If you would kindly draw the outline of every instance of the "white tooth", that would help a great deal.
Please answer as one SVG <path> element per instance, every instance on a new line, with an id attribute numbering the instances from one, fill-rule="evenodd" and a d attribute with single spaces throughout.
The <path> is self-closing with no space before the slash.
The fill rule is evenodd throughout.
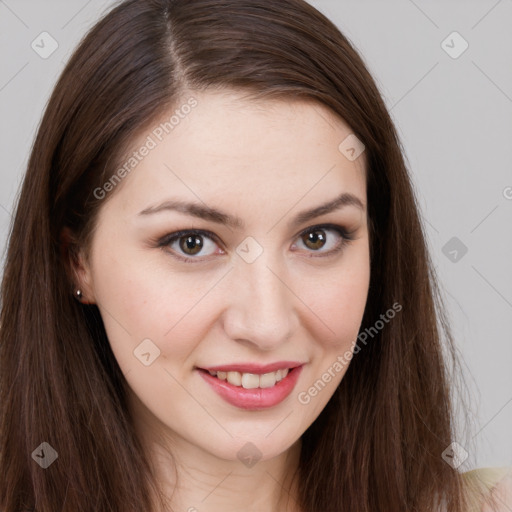
<path id="1" fill-rule="evenodd" d="M 218 371 L 217 373 L 217 377 L 221 380 L 226 380 L 226 376 L 227 374 L 226 372 Z"/>
<path id="2" fill-rule="evenodd" d="M 254 389 L 259 387 L 260 381 L 259 376 L 255 374 L 245 373 L 243 373 L 241 379 L 242 386 L 246 389 Z"/>
<path id="3" fill-rule="evenodd" d="M 280 370 L 282 378 L 283 380 L 286 377 L 289 371 L 287 367 L 286 369 L 284 369 Z"/>
<path id="4" fill-rule="evenodd" d="M 270 372 L 272 373 L 267 373 L 260 376 L 260 383 L 259 387 L 262 388 L 268 388 L 274 386 L 276 382 L 276 372 Z"/>
<path id="5" fill-rule="evenodd" d="M 215 376 L 216 376 L 217 372 L 213 371 L 209 371 L 210 375 Z"/>
<path id="6" fill-rule="evenodd" d="M 280 381 L 281 379 L 282 381 L 282 377 L 281 370 L 278 370 L 274 373 L 276 373 L 276 383 Z"/>
<path id="7" fill-rule="evenodd" d="M 242 378 L 240 373 L 235 371 L 229 371 L 231 372 L 227 372 L 227 381 L 231 384 L 237 386 L 241 386 L 242 384 Z"/>

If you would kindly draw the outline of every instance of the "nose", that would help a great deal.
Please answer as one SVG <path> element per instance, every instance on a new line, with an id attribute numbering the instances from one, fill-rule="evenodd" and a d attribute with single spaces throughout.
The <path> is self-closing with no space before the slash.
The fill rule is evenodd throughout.
<path id="1" fill-rule="evenodd" d="M 230 278 L 229 288 L 232 292 L 229 301 L 229 306 L 224 313 L 224 330 L 230 338 L 239 342 L 255 346 L 259 349 L 267 351 L 274 350 L 291 337 L 298 324 L 296 305 L 297 298 L 294 294 L 288 281 L 286 272 L 273 261 L 266 257 L 264 252 L 256 261 L 249 263 L 242 260 L 238 261 Z"/>

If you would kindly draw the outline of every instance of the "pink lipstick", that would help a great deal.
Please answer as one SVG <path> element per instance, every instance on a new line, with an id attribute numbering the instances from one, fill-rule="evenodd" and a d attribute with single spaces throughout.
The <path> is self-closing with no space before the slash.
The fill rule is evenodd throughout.
<path id="1" fill-rule="evenodd" d="M 282 361 L 265 365 L 258 365 L 253 363 L 224 365 L 197 369 L 202 377 L 220 397 L 232 405 L 247 410 L 259 410 L 272 407 L 284 401 L 294 389 L 304 364 L 291 361 Z"/>

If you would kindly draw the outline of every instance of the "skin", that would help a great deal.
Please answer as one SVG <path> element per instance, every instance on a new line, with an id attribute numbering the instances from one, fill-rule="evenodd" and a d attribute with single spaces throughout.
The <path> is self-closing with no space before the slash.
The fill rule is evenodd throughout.
<path id="1" fill-rule="evenodd" d="M 337 148 L 352 130 L 322 105 L 305 100 L 250 101 L 235 91 L 193 93 L 199 104 L 127 175 L 101 207 L 88 258 L 82 257 L 74 269 L 86 302 L 97 304 L 114 354 L 130 386 L 130 406 L 140 437 L 146 445 L 161 484 L 168 493 L 177 486 L 171 504 L 179 511 L 298 511 L 296 482 L 292 478 L 300 452 L 300 436 L 314 422 L 342 379 L 347 363 L 307 405 L 299 402 L 298 393 L 307 390 L 346 351 L 352 349 L 360 327 L 368 293 L 370 270 L 364 154 L 351 162 Z M 240 362 L 267 363 L 285 360 L 301 361 L 305 365 L 291 396 L 268 410 L 247 411 L 229 404 L 216 394 L 194 368 Z M 137 213 L 171 198 L 197 202 L 239 216 L 246 224 L 242 230 L 170 210 L 146 216 Z M 299 212 L 325 203 L 346 191 L 360 198 L 364 210 L 349 205 L 291 228 L 288 223 Z M 167 234 L 186 229 L 201 229 L 216 234 L 217 240 L 203 236 L 203 251 L 184 253 L 178 242 L 160 248 L 156 242 Z M 302 231 L 322 223 L 338 224 L 353 233 L 353 239 L 338 254 L 325 255 L 342 241 L 342 236 L 327 228 L 325 245 L 308 243 Z M 133 352 L 147 338 L 159 348 L 160 354 L 149 367 L 142 364 Z M 254 238 L 264 252 L 249 264 L 235 250 L 248 237 Z M 248 441 L 257 447 L 262 459 L 249 468 L 236 455 Z M 141 147 L 154 125 L 134 141 L 133 150 Z M 175 254 L 196 258 L 196 262 L 181 262 Z M 164 446 L 172 452 L 173 462 Z"/>

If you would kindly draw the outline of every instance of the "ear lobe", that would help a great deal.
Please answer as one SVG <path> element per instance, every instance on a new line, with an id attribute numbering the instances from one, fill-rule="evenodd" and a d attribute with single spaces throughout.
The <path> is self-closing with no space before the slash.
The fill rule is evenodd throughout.
<path id="1" fill-rule="evenodd" d="M 60 237 L 60 254 L 65 270 L 67 276 L 71 286 L 71 294 L 76 297 L 75 291 L 78 289 L 82 292 L 82 297 L 81 302 L 85 304 L 91 304 L 93 297 L 89 269 L 85 262 L 73 232 L 68 227 L 64 227 L 61 232 Z"/>

